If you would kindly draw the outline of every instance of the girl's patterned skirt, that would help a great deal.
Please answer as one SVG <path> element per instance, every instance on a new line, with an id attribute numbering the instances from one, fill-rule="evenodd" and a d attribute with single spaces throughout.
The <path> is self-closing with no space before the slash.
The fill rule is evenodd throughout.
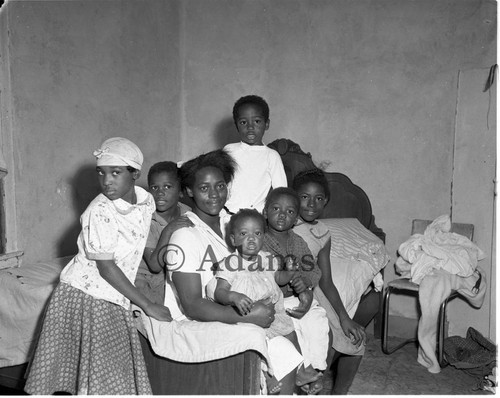
<path id="1" fill-rule="evenodd" d="M 73 394 L 100 395 L 135 395 L 152 394 L 139 338 L 134 322 L 132 312 L 104 300 L 97 299 L 65 283 L 59 283 L 54 291 L 47 308 L 41 334 L 32 360 L 29 367 L 25 391 L 34 395 L 49 395 L 59 391 Z"/>

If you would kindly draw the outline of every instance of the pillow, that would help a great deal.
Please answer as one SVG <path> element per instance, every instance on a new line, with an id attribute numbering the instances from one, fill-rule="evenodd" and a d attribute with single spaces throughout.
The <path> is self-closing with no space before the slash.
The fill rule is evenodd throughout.
<path id="1" fill-rule="evenodd" d="M 330 232 L 331 236 L 331 257 L 335 257 L 347 259 L 362 260 L 366 261 L 371 267 L 371 278 L 387 265 L 390 260 L 390 257 L 383 242 L 375 235 L 361 224 L 357 218 L 329 218 L 319 220 L 326 225 Z"/>
<path id="2" fill-rule="evenodd" d="M 388 264 L 390 258 L 384 244 L 379 238 L 366 228 L 355 218 L 348 218 L 342 219 L 330 218 L 319 220 L 326 225 L 331 235 L 331 247 L 330 258 L 332 273 L 332 279 L 339 292 L 340 296 L 348 314 L 352 317 L 357 308 L 362 295 L 366 290 L 377 273 Z"/>

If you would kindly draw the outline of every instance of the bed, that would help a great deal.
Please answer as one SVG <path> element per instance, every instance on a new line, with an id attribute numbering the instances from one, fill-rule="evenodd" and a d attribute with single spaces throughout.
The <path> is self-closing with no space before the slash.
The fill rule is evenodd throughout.
<path id="1" fill-rule="evenodd" d="M 24 385 L 24 374 L 27 364 L 32 354 L 42 322 L 43 313 L 50 296 L 58 281 L 60 273 L 71 257 L 63 257 L 48 261 L 30 264 L 24 264 L 20 267 L 0 269 L 0 385 L 15 389 L 22 389 Z"/>
<path id="2" fill-rule="evenodd" d="M 62 258 L 51 261 L 23 265 L 19 267 L 0 270 L 0 384 L 11 388 L 22 389 L 24 385 L 24 373 L 36 342 L 45 307 L 58 279 L 59 274 L 69 258 Z M 147 339 L 141 334 L 141 341 L 154 395 L 255 395 L 260 393 L 260 355 L 254 351 L 249 351 L 226 358 L 200 363 L 181 363 L 156 355 Z M 324 221 L 335 237 L 332 242 L 347 242 L 347 245 L 332 247 L 334 253 L 340 258 L 358 261 L 360 257 L 370 257 L 371 265 L 367 266 L 365 274 L 366 283 L 388 263 L 388 257 L 384 246 L 385 234 L 375 223 L 369 198 L 364 191 L 342 173 L 325 173 L 330 185 L 331 199 L 323 214 Z M 299 145 L 288 139 L 279 139 L 268 145 L 280 152 L 289 183 L 299 171 L 314 167 L 311 155 L 303 152 Z M 379 311 L 380 293 L 370 290 L 354 304 L 354 317 L 359 323 L 368 324 Z"/>

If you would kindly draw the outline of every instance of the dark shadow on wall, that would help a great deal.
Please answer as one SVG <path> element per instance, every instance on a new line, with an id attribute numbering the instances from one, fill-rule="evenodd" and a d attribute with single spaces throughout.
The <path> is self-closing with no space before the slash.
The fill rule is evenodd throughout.
<path id="1" fill-rule="evenodd" d="M 232 117 L 226 117 L 219 121 L 213 130 L 213 134 L 216 145 L 216 148 L 223 148 L 226 144 L 240 141 L 238 132 L 234 124 Z"/>
<path id="2" fill-rule="evenodd" d="M 85 210 L 92 200 L 101 192 L 97 178 L 95 164 L 90 164 L 82 166 L 76 173 L 69 183 L 72 189 L 72 203 L 75 216 L 75 220 L 60 238 L 57 246 L 58 257 L 62 257 L 76 254 L 78 250 L 77 247 L 77 239 L 81 229 L 80 220 L 80 216 Z"/>

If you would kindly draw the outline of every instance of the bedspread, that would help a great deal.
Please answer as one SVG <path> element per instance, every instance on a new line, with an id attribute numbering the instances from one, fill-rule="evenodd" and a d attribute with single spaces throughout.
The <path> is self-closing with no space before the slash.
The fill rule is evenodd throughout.
<path id="1" fill-rule="evenodd" d="M 63 257 L 45 262 L 23 265 L 16 268 L 9 268 L 0 270 L 0 367 L 13 366 L 28 362 L 32 354 L 41 325 L 45 308 L 52 292 L 59 280 L 60 273 L 71 257 Z"/>
<path id="2" fill-rule="evenodd" d="M 383 242 L 354 218 L 341 218 L 320 219 L 329 229 L 331 236 L 330 258 L 332 270 L 332 279 L 338 290 L 346 309 L 350 316 L 354 315 L 362 295 L 372 281 L 376 291 L 381 291 L 383 280 L 380 272 L 391 260 Z"/>

